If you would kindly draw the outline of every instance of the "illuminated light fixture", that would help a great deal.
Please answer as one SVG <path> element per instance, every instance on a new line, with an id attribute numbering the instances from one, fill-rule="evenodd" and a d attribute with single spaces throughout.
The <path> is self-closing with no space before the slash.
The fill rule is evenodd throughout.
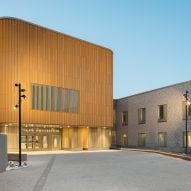
<path id="1" fill-rule="evenodd" d="M 15 110 L 20 106 L 17 104 L 12 108 Z"/>
<path id="2" fill-rule="evenodd" d="M 186 142 L 185 149 L 185 154 L 189 153 L 187 152 L 188 148 L 188 123 L 187 125 L 188 121 L 188 107 L 190 104 L 190 100 L 188 99 L 188 95 L 189 91 L 187 89 L 185 94 L 183 94 L 183 95 L 185 99 L 186 102 L 185 107 L 185 125 L 186 133 L 186 137 L 185 144 Z"/>
<path id="3" fill-rule="evenodd" d="M 21 97 L 25 99 L 26 99 L 26 95 L 22 95 Z"/>

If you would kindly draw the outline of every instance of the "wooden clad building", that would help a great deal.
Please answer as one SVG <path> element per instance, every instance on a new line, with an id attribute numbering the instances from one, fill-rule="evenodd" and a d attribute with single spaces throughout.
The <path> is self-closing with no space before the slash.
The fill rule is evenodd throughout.
<path id="1" fill-rule="evenodd" d="M 22 150 L 45 150 L 68 149 L 76 150 L 89 149 L 98 149 L 109 148 L 111 139 L 111 129 L 113 125 L 113 60 L 113 54 L 111 50 L 46 28 L 18 19 L 12 18 L 0 18 L 0 111 L 0 132 L 8 135 L 8 150 L 13 151 L 18 149 L 18 110 L 13 109 L 14 105 L 18 103 L 18 88 L 15 87 L 15 83 L 21 83 L 22 88 L 26 89 L 25 95 L 27 96 L 27 100 L 22 100 Z"/>

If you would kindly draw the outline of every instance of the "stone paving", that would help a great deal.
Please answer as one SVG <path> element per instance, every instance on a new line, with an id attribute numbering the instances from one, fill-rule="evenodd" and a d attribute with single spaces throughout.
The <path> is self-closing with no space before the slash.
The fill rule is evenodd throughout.
<path id="1" fill-rule="evenodd" d="M 74 152 L 50 153 L 46 155 L 29 155 L 28 158 L 29 167 L 21 169 L 9 171 L 0 174 L 0 190 L 3 191 L 80 191 L 163 191 L 191 191 L 191 162 L 180 159 L 170 157 L 157 154 L 134 151 L 108 151 L 106 152 Z"/>

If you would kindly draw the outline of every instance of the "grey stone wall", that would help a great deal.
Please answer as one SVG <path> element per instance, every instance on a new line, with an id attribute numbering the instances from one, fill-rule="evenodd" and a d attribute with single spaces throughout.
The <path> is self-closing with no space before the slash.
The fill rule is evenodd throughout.
<path id="1" fill-rule="evenodd" d="M 7 136 L 3 134 L 0 134 L 0 172 L 2 172 L 6 170 L 7 162 Z"/>
<path id="2" fill-rule="evenodd" d="M 117 100 L 116 107 L 116 144 L 120 146 L 123 146 L 123 135 L 128 135 L 128 125 L 122 125 L 122 113 L 123 111 L 127 111 L 128 109 L 128 99 L 120 99 L 122 100 Z"/>
<path id="3" fill-rule="evenodd" d="M 117 126 L 116 130 L 117 138 L 117 143 L 121 144 L 122 137 L 125 132 L 128 136 L 128 147 L 138 147 L 138 133 L 146 133 L 146 148 L 151 148 L 170 151 L 180 152 L 184 152 L 186 150 L 183 146 L 183 133 L 185 130 L 185 121 L 183 118 L 183 103 L 184 99 L 183 95 L 187 90 L 191 90 L 191 81 L 190 81 L 174 85 L 159 89 L 135 95 L 124 98 L 117 100 L 117 112 L 116 116 L 117 120 Z M 158 106 L 163 104 L 167 104 L 167 122 L 158 122 Z M 167 132 L 167 146 L 159 148 L 158 144 L 158 132 Z M 138 108 L 146 108 L 146 124 L 138 124 Z M 126 111 L 124 110 L 128 110 L 128 126 L 122 126 L 122 111 Z M 188 121 L 188 131 L 191 131 L 191 118 Z"/>

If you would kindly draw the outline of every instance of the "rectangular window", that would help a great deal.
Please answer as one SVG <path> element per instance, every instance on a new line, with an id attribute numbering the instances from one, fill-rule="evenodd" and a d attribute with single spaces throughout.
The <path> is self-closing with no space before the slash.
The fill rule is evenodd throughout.
<path id="1" fill-rule="evenodd" d="M 146 134 L 144 133 L 139 133 L 138 136 L 138 146 L 143 147 L 147 146 L 146 145 Z"/>
<path id="2" fill-rule="evenodd" d="M 58 112 L 65 112 L 78 113 L 79 111 L 79 92 L 78 90 L 74 90 L 61 88 L 51 86 L 36 84 L 31 84 L 31 89 L 32 95 L 31 100 L 32 98 L 32 109 L 35 110 L 53 111 Z"/>
<path id="3" fill-rule="evenodd" d="M 140 124 L 142 124 L 146 123 L 146 108 L 139 108 L 138 111 L 138 123 Z"/>
<path id="4" fill-rule="evenodd" d="M 128 138 L 127 134 L 123 134 L 122 139 L 122 145 L 124 146 L 128 146 Z"/>
<path id="5" fill-rule="evenodd" d="M 188 131 L 187 133 L 188 137 L 187 135 L 187 141 L 188 147 L 191 147 L 191 131 Z M 186 147 L 186 132 L 183 133 L 184 140 L 183 141 L 184 147 Z"/>
<path id="6" fill-rule="evenodd" d="M 122 114 L 122 125 L 125 125 L 123 126 L 128 125 L 128 111 L 123 111 Z"/>
<path id="7" fill-rule="evenodd" d="M 191 104 L 187 104 L 187 115 L 188 119 L 191 119 Z M 183 112 L 183 119 L 187 118 L 186 117 L 186 103 L 184 100 L 183 104 L 183 108 L 182 106 Z"/>
<path id="8" fill-rule="evenodd" d="M 167 133 L 165 132 L 159 132 L 158 135 L 158 143 L 159 147 L 166 147 L 167 145 Z"/>
<path id="9" fill-rule="evenodd" d="M 188 116 L 191 117 L 191 105 L 188 105 Z"/>
<path id="10" fill-rule="evenodd" d="M 166 104 L 164 105 L 159 105 L 158 108 L 158 114 L 159 114 L 158 118 L 158 122 L 166 122 L 167 120 L 167 105 Z"/>

